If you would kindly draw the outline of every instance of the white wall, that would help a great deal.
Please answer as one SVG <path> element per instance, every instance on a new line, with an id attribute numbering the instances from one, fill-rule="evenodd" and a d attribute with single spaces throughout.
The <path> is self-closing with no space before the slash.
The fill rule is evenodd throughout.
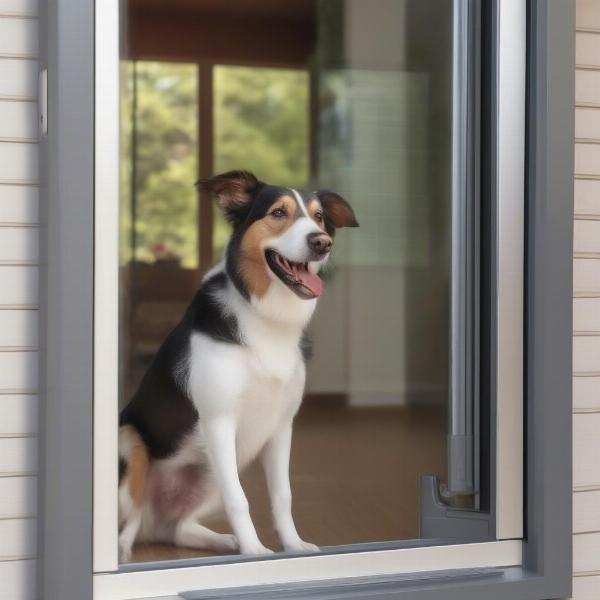
<path id="1" fill-rule="evenodd" d="M 573 415 L 574 441 L 574 539 L 574 565 L 573 598 L 577 600 L 597 600 L 600 596 L 600 335 L 600 2 L 596 0 L 577 0 L 576 81 L 575 152 L 574 297 Z"/>
<path id="2" fill-rule="evenodd" d="M 36 0 L 0 0 L 0 598 L 7 600 L 23 600 L 34 598 L 36 488 L 37 418 L 38 398 L 37 394 L 38 296 L 37 288 L 38 252 L 37 122 L 35 98 L 37 91 L 37 53 L 38 29 Z"/>

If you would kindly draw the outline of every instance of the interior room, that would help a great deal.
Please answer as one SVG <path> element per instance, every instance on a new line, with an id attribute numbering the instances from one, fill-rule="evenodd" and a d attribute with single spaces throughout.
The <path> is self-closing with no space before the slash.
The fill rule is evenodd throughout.
<path id="1" fill-rule="evenodd" d="M 325 291 L 310 326 L 314 354 L 309 363 L 305 398 L 295 423 L 291 470 L 295 520 L 302 536 L 322 547 L 419 538 L 419 477 L 427 473 L 446 479 L 449 346 L 451 59 L 451 4 L 428 0 L 376 0 L 378 10 L 362 0 L 170 0 L 123 0 L 121 84 L 120 405 L 126 404 L 161 341 L 181 317 L 206 271 L 221 258 L 230 230 L 211 198 L 193 185 L 198 179 L 232 169 L 248 169 L 264 180 L 304 189 L 334 189 L 349 200 L 361 226 L 352 232 L 340 231 L 324 278 Z M 264 480 L 259 465 L 253 465 L 242 479 L 260 537 L 270 548 L 279 549 L 271 521 Z M 158 544 L 137 544 L 132 563 L 210 555 L 199 551 Z M 224 516 L 211 523 L 217 531 L 230 531 Z"/>

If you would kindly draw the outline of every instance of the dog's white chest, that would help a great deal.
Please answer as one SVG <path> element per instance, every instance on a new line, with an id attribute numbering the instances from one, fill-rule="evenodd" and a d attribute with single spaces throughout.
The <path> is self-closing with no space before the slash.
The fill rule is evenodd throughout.
<path id="1" fill-rule="evenodd" d="M 238 466 L 242 468 L 253 459 L 281 424 L 285 415 L 293 415 L 301 400 L 304 381 L 304 365 L 298 345 L 299 333 L 294 336 L 284 331 L 266 329 L 261 331 L 253 331 L 253 338 L 244 331 L 244 339 L 248 341 L 241 346 L 216 342 L 203 335 L 192 336 L 189 387 L 201 421 L 217 418 L 228 418 L 235 421 L 237 433 L 236 439 Z"/>
<path id="2" fill-rule="evenodd" d="M 281 424 L 283 416 L 297 409 L 302 393 L 303 379 L 302 375 L 304 367 L 297 349 L 280 346 L 278 352 L 272 352 L 268 349 L 248 348 L 248 368 L 247 386 L 240 398 L 238 409 L 238 435 L 237 439 L 238 459 L 240 466 L 246 463 L 256 455 Z"/>
<path id="3" fill-rule="evenodd" d="M 285 412 L 288 400 L 283 392 L 282 384 L 272 379 L 259 378 L 254 380 L 240 399 L 237 417 L 237 434 L 236 443 L 239 467 L 242 468 L 253 459 L 272 435 L 281 422 L 282 416 Z"/>
<path id="4" fill-rule="evenodd" d="M 290 380 L 297 366 L 298 360 L 300 359 L 298 347 L 294 340 L 290 340 L 283 336 L 270 335 L 270 339 L 260 339 L 251 343 L 248 347 L 248 367 L 253 377 L 269 380 L 272 379 L 282 384 L 284 384 Z"/>

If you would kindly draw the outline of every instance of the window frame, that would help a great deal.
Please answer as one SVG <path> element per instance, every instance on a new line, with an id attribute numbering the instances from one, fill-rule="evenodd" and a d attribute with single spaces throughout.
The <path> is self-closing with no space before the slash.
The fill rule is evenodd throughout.
<path id="1" fill-rule="evenodd" d="M 93 488 L 101 482 L 93 478 L 93 410 L 94 386 L 102 381 L 102 370 L 93 367 L 106 340 L 93 335 L 94 302 L 104 310 L 116 311 L 115 289 L 99 298 L 94 287 L 95 261 L 103 250 L 97 243 L 107 239 L 98 213 L 94 221 L 94 197 L 101 198 L 104 184 L 96 160 L 109 154 L 100 151 L 116 131 L 97 130 L 94 137 L 95 110 L 103 109 L 94 99 L 94 40 L 98 20 L 111 17 L 106 5 L 95 13 L 94 0 L 57 0 L 49 5 L 42 3 L 41 68 L 48 68 L 48 135 L 41 138 L 42 224 L 41 233 L 46 259 L 41 271 L 42 342 L 40 388 L 45 401 L 41 416 L 39 578 L 40 592 L 44 597 L 98 599 L 93 582 Z M 405 572 L 405 576 L 365 579 L 362 597 L 368 598 L 393 585 L 395 597 L 444 598 L 504 598 L 508 592 L 515 598 L 541 598 L 569 596 L 571 573 L 571 349 L 572 213 L 571 209 L 573 160 L 574 7 L 559 0 L 528 0 L 528 18 L 526 160 L 526 255 L 520 266 L 525 269 L 525 408 L 527 419 L 525 427 L 527 496 L 525 504 L 526 538 L 522 544 L 522 565 L 476 574 L 469 572 L 440 573 L 438 568 L 418 578 Z M 460 545 L 389 550 L 388 574 L 411 552 L 420 551 L 422 556 L 458 549 Z M 283 561 L 328 561 L 336 576 L 344 575 L 333 566 L 339 555 L 235 563 L 240 573 L 249 565 L 284 566 Z M 334 579 L 315 587 L 305 598 L 346 591 L 351 583 Z M 481 544 L 463 544 L 472 552 L 481 549 Z M 109 374 L 117 359 L 104 365 Z M 515 540 L 488 544 L 519 544 Z M 117 332 L 99 332 L 109 337 Z M 466 566 L 455 562 L 452 569 Z"/>

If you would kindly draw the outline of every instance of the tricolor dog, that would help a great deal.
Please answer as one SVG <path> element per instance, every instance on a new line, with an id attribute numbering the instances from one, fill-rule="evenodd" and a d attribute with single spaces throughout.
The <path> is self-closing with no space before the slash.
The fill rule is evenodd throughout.
<path id="1" fill-rule="evenodd" d="M 299 536 L 292 517 L 289 463 L 293 420 L 301 402 L 305 380 L 306 341 L 304 333 L 323 288 L 318 272 L 330 256 L 335 228 L 358 226 L 352 209 L 342 197 L 330 191 L 305 192 L 267 184 L 246 171 L 233 171 L 199 182 L 203 189 L 212 192 L 233 229 L 224 260 L 207 273 L 186 314 L 161 345 L 135 394 L 121 413 L 119 435 L 119 539 L 121 560 L 129 560 L 134 541 L 157 541 L 218 552 L 237 551 L 250 556 L 270 552 L 259 540 L 249 512 L 249 506 L 238 475 L 255 457 L 260 457 L 266 476 L 275 527 L 285 551 L 315 551 L 319 549 Z M 204 518 L 224 507 L 234 535 L 213 532 L 202 524 Z"/>

